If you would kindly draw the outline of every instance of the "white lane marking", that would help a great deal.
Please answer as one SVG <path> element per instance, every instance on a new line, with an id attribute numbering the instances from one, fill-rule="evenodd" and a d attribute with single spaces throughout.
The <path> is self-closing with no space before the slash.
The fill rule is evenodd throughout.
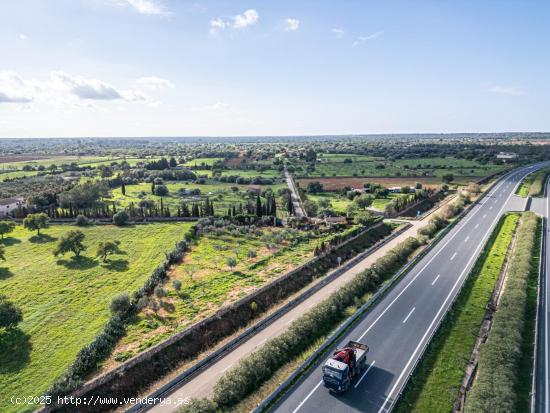
<path id="1" fill-rule="evenodd" d="M 488 214 L 484 214 L 482 218 L 485 219 L 487 215 Z"/>
<path id="2" fill-rule="evenodd" d="M 468 241 L 470 237 L 471 236 L 467 236 L 464 241 L 464 242 L 468 242 Z"/>
<path id="3" fill-rule="evenodd" d="M 402 323 L 405 324 L 414 311 L 415 311 L 415 307 L 414 306 L 405 318 Z"/>
<path id="4" fill-rule="evenodd" d="M 371 364 L 369 366 L 365 372 L 358 381 L 355 385 L 354 388 L 357 388 L 361 382 L 371 369 L 374 365 L 375 363 L 374 359 Z"/>
<path id="5" fill-rule="evenodd" d="M 267 338 L 264 339 L 255 346 L 255 348 L 257 348 L 267 341 Z"/>
<path id="6" fill-rule="evenodd" d="M 469 266 L 476 256 L 482 246 L 483 246 L 491 231 L 488 231 L 483 237 L 481 241 L 476 248 L 473 254 L 452 287 L 449 293 L 430 324 L 412 354 L 404 368 L 378 411 L 378 413 L 381 413 L 387 410 L 386 407 L 393 394 L 416 355 L 422 344 L 427 337 L 444 308 L 451 297 L 455 289 L 466 272 Z M 503 210 L 515 191 L 511 192 L 493 221 L 489 228 L 493 228 L 497 221 L 500 217 Z M 391 410 L 393 404 L 393 400 L 388 409 Z M 519 182 L 515 185 L 519 187 Z"/>
<path id="7" fill-rule="evenodd" d="M 285 323 L 285 325 L 289 325 L 291 323 L 296 319 L 294 318 L 291 319 Z"/>
<path id="8" fill-rule="evenodd" d="M 457 253 L 456 252 L 451 256 L 450 261 L 451 261 L 456 257 Z"/>
<path id="9" fill-rule="evenodd" d="M 431 284 L 432 286 L 436 283 L 440 276 L 440 274 L 437 274 L 437 275 L 434 280 L 433 280 Z"/>
<path id="10" fill-rule="evenodd" d="M 304 399 L 293 411 L 292 413 L 296 413 L 305 403 L 311 396 L 319 387 L 323 382 L 322 379 L 313 389 Z"/>
<path id="11" fill-rule="evenodd" d="M 491 206 L 490 205 L 489 210 L 492 210 L 493 206 Z"/>
<path id="12" fill-rule="evenodd" d="M 476 224 L 474 228 L 475 229 L 477 229 L 479 226 L 479 224 Z"/>
<path id="13" fill-rule="evenodd" d="M 464 225 L 459 228 L 441 247 L 428 261 L 399 293 L 391 302 L 373 322 L 356 341 L 361 341 L 364 336 L 373 328 L 382 317 L 393 305 L 399 298 L 420 275 L 431 263 L 448 244 L 453 240 L 455 236 L 459 234 L 462 229 L 467 227 L 466 224 L 482 209 L 480 208 L 475 211 L 471 212 L 471 215 L 464 221 Z M 487 196 L 490 196 L 491 192 L 495 192 L 501 185 L 502 187 L 503 181 L 498 184 L 489 192 Z"/>

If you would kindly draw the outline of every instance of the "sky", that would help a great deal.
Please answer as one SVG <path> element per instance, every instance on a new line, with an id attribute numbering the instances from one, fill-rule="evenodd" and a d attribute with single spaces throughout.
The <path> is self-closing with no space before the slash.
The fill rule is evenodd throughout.
<path id="1" fill-rule="evenodd" d="M 316 135 L 331 134 L 550 131 L 550 1 L 498 0 L 377 1 L 279 0 L 275 1 L 139 0 L 2 0 L 0 7 L 0 137 Z"/>

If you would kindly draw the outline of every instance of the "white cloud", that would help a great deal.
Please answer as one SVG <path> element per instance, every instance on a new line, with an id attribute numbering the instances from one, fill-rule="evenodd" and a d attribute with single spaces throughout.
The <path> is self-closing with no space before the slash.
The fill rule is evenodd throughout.
<path id="1" fill-rule="evenodd" d="M 300 25 L 300 20 L 293 18 L 287 18 L 285 21 L 285 26 L 284 30 L 287 31 L 297 31 Z"/>
<path id="2" fill-rule="evenodd" d="M 228 111 L 232 108 L 231 107 L 229 104 L 222 102 L 219 101 L 211 105 L 206 106 L 203 108 L 207 110 L 220 111 Z"/>
<path id="3" fill-rule="evenodd" d="M 210 33 L 214 34 L 218 32 L 227 28 L 242 29 L 256 24 L 259 19 L 259 15 L 256 10 L 250 9 L 241 14 L 233 16 L 229 18 L 219 17 L 210 20 Z"/>
<path id="4" fill-rule="evenodd" d="M 344 36 L 345 32 L 343 29 L 339 28 L 332 28 L 331 31 L 337 38 L 342 38 Z"/>
<path id="5" fill-rule="evenodd" d="M 173 83 L 166 79 L 155 76 L 149 76 L 147 77 L 143 77 L 136 80 L 137 84 L 149 89 L 153 90 L 157 90 L 169 88 L 174 88 L 175 86 Z"/>
<path id="6" fill-rule="evenodd" d="M 502 86 L 496 85 L 486 90 L 491 93 L 502 94 L 512 96 L 521 96 L 526 94 L 526 92 L 523 88 L 515 86 Z"/>
<path id="7" fill-rule="evenodd" d="M 35 89 L 34 85 L 30 82 L 24 80 L 16 72 L 0 72 L 0 103 L 29 103 L 33 101 Z"/>
<path id="8" fill-rule="evenodd" d="M 355 47 L 360 45 L 368 41 L 376 39 L 380 37 L 384 32 L 382 31 L 378 31 L 376 32 L 371 34 L 367 36 L 359 36 L 357 40 L 353 42 L 353 46 Z"/>
<path id="9" fill-rule="evenodd" d="M 252 25 L 256 24 L 259 18 L 257 11 L 253 9 L 250 9 L 245 11 L 242 15 L 238 15 L 234 16 L 233 21 L 233 27 L 238 29 L 245 28 Z"/>
<path id="10" fill-rule="evenodd" d="M 55 71 L 57 72 L 52 72 L 51 77 L 53 81 L 60 83 L 67 87 L 72 94 L 83 100 L 111 100 L 122 99 L 123 95 L 114 87 L 102 81 L 95 79 L 89 79 L 79 76 L 73 76 L 61 71 Z"/>
<path id="11" fill-rule="evenodd" d="M 133 7 L 137 12 L 141 14 L 156 15 L 168 15 L 172 13 L 166 11 L 160 3 L 155 0 L 121 0 L 125 3 Z"/>
<path id="12" fill-rule="evenodd" d="M 19 39 L 22 40 L 22 41 L 27 40 L 28 37 L 24 34 L 20 33 L 22 34 L 19 34 Z"/>

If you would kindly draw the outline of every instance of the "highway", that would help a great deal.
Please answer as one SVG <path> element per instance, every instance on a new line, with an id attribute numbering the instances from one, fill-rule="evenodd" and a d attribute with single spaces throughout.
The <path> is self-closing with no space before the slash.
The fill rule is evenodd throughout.
<path id="1" fill-rule="evenodd" d="M 368 368 L 355 384 L 352 390 L 343 395 L 337 396 L 331 394 L 323 387 L 320 364 L 311 369 L 282 399 L 272 410 L 285 413 L 308 412 L 371 412 L 380 413 L 390 411 L 424 350 L 453 301 L 501 215 L 508 210 L 524 210 L 527 201 L 514 195 L 515 190 L 521 180 L 536 167 L 530 166 L 513 171 L 499 181 L 481 201 L 471 209 L 465 217 L 382 299 L 371 310 L 338 344 L 338 348 L 349 340 L 359 340 L 369 345 Z M 536 168 L 548 165 L 548 163 L 538 164 Z"/>
<path id="2" fill-rule="evenodd" d="M 550 216 L 550 206 L 548 200 L 548 195 L 550 188 L 550 180 L 548 180 L 545 189 L 545 198 L 536 204 L 534 209 L 544 216 L 544 233 L 542 246 L 543 250 L 541 266 L 541 274 L 539 288 L 539 298 L 536 353 L 535 364 L 535 412 L 540 413 L 547 413 L 550 411 L 549 404 L 549 368 L 548 358 L 550 347 L 548 334 L 549 327 L 550 309 L 548 306 L 549 286 L 547 280 L 548 275 L 550 272 L 550 250 L 548 244 L 548 219 Z"/>

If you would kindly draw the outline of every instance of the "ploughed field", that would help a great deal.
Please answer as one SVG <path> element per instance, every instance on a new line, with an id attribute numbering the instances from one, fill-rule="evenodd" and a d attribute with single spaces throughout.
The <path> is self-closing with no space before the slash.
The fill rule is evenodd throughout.
<path id="1" fill-rule="evenodd" d="M 6 261 L 0 261 L 0 291 L 22 309 L 24 319 L 15 330 L 0 332 L 0 412 L 33 411 L 32 405 L 25 409 L 11 404 L 9 400 L 11 396 L 41 395 L 72 362 L 80 349 L 91 341 L 109 318 L 109 304 L 114 296 L 122 292 L 130 293 L 140 288 L 156 266 L 164 259 L 164 252 L 172 250 L 174 243 L 184 238 L 191 224 L 187 223 L 156 223 L 124 227 L 106 226 L 78 227 L 85 235 L 84 244 L 88 247 L 79 259 L 71 258 L 72 254 L 54 257 L 53 252 L 60 237 L 76 227 L 56 225 L 41 231 L 43 236 L 37 236 L 19 226 L 2 241 L 6 251 Z M 123 254 L 110 256 L 105 264 L 95 256 L 99 241 L 119 241 Z"/>

